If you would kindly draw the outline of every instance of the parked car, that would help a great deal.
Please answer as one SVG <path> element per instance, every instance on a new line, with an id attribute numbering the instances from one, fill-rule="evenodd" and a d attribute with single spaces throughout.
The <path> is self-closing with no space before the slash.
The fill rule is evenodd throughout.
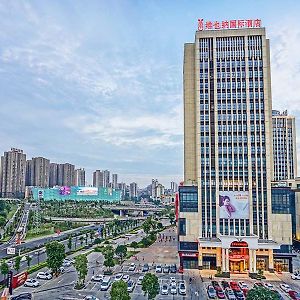
<path id="1" fill-rule="evenodd" d="M 129 280 L 127 283 L 127 290 L 128 292 L 132 292 L 134 289 L 135 284 L 134 283 L 132 280 Z"/>
<path id="2" fill-rule="evenodd" d="M 105 276 L 103 279 L 102 283 L 101 284 L 100 289 L 101 291 L 105 291 L 109 289 L 111 282 L 111 278 L 109 276 Z"/>
<path id="3" fill-rule="evenodd" d="M 178 290 L 180 295 L 186 295 L 186 286 L 184 281 L 180 281 L 182 282 L 179 282 L 179 285 Z"/>
<path id="4" fill-rule="evenodd" d="M 291 279 L 296 280 L 300 280 L 300 274 L 295 273 L 291 275 Z"/>
<path id="5" fill-rule="evenodd" d="M 84 300 L 100 300 L 100 299 L 92 295 L 89 295 L 85 297 Z"/>
<path id="6" fill-rule="evenodd" d="M 155 272 L 158 273 L 162 273 L 162 266 L 160 265 L 156 265 L 156 267 Z"/>
<path id="7" fill-rule="evenodd" d="M 128 282 L 130 278 L 129 275 L 125 274 L 125 276 L 124 274 L 122 279 L 124 282 Z"/>
<path id="8" fill-rule="evenodd" d="M 176 285 L 176 278 L 174 277 L 170 277 L 170 285 Z"/>
<path id="9" fill-rule="evenodd" d="M 290 290 L 288 293 L 290 297 L 294 300 L 300 300 L 300 294 L 297 292 L 293 290 Z"/>
<path id="10" fill-rule="evenodd" d="M 98 282 L 102 282 L 104 277 L 103 275 L 97 274 L 98 275 L 93 275 L 91 279 L 93 281 Z"/>
<path id="11" fill-rule="evenodd" d="M 65 267 L 70 267 L 71 266 L 71 262 L 67 260 L 63 262 L 62 266 Z"/>
<path id="12" fill-rule="evenodd" d="M 141 277 L 140 275 L 137 281 L 137 284 L 140 285 L 142 284 L 142 281 L 144 277 L 142 274 Z"/>
<path id="13" fill-rule="evenodd" d="M 142 272 L 148 272 L 149 270 L 149 265 L 147 263 L 143 265 Z"/>
<path id="14" fill-rule="evenodd" d="M 117 275 L 116 273 L 115 280 L 116 281 L 120 281 L 122 279 L 123 275 L 122 273 L 118 273 Z"/>
<path id="15" fill-rule="evenodd" d="M 165 265 L 163 268 L 163 273 L 169 273 L 170 269 L 170 266 L 169 265 Z"/>
<path id="16" fill-rule="evenodd" d="M 244 290 L 245 289 L 249 289 L 248 285 L 244 282 L 242 281 L 241 280 L 238 284 L 241 289 Z"/>
<path id="17" fill-rule="evenodd" d="M 30 293 L 23 293 L 16 296 L 14 296 L 10 299 L 13 300 L 31 300 L 32 298 L 32 294 Z"/>
<path id="18" fill-rule="evenodd" d="M 167 284 L 163 284 L 161 288 L 161 294 L 164 295 L 168 295 L 168 289 L 169 291 L 168 286 Z"/>
<path id="19" fill-rule="evenodd" d="M 272 284 L 267 282 L 267 283 L 264 284 L 265 287 L 269 289 L 273 289 L 274 287 Z"/>
<path id="20" fill-rule="evenodd" d="M 237 282 L 233 281 L 231 281 L 230 284 L 231 289 L 234 290 L 239 290 L 239 287 Z"/>
<path id="21" fill-rule="evenodd" d="M 280 284 L 280 289 L 287 293 L 291 290 L 290 286 L 286 284 Z"/>
<path id="22" fill-rule="evenodd" d="M 170 287 L 170 292 L 172 295 L 177 294 L 177 289 L 176 285 L 172 284 Z"/>
<path id="23" fill-rule="evenodd" d="M 227 281 L 223 280 L 222 282 L 221 280 L 221 284 L 223 288 L 223 289 L 230 288 L 229 283 Z"/>
<path id="24" fill-rule="evenodd" d="M 225 294 L 222 289 L 220 290 L 216 290 L 216 292 L 218 299 L 225 299 L 226 295 L 225 297 Z"/>
<path id="25" fill-rule="evenodd" d="M 235 296 L 237 300 L 244 300 L 245 299 L 244 296 L 243 292 L 239 289 L 237 290 L 238 289 L 234 290 L 233 291 Z"/>
<path id="26" fill-rule="evenodd" d="M 134 263 L 131 263 L 129 267 L 128 271 L 134 271 L 136 267 Z"/>
<path id="27" fill-rule="evenodd" d="M 263 283 L 261 282 L 255 282 L 254 285 L 254 287 L 263 287 Z"/>
<path id="28" fill-rule="evenodd" d="M 50 273 L 44 272 L 38 272 L 37 276 L 36 277 L 36 278 L 45 280 L 49 280 L 52 279 L 52 275 Z"/>
<path id="29" fill-rule="evenodd" d="M 28 279 L 24 282 L 24 286 L 27 287 L 38 287 L 39 285 L 39 281 L 35 279 Z"/>
<path id="30" fill-rule="evenodd" d="M 211 283 L 215 290 L 218 291 L 222 291 L 222 289 L 220 285 L 217 281 L 212 281 Z"/>
<path id="31" fill-rule="evenodd" d="M 172 264 L 170 267 L 170 272 L 172 273 L 176 273 L 177 271 L 177 269 L 176 264 Z"/>
<path id="32" fill-rule="evenodd" d="M 226 295 L 228 300 L 236 300 L 236 297 L 232 289 L 228 288 L 225 289 L 225 293 Z"/>
<path id="33" fill-rule="evenodd" d="M 216 292 L 213 286 L 211 285 L 210 284 L 207 288 L 207 292 L 209 299 L 215 299 L 217 296 Z"/>

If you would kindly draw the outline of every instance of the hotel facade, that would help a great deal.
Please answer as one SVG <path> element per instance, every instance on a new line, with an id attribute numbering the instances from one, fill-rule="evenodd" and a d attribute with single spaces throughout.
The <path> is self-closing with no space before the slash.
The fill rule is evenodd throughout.
<path id="1" fill-rule="evenodd" d="M 183 84 L 184 88 L 184 183 L 179 187 L 177 208 L 180 264 L 182 268 L 218 269 L 225 273 L 234 272 L 256 273 L 258 269 L 271 271 L 276 270 L 291 271 L 291 257 L 289 253 L 283 253 L 284 245 L 291 245 L 292 241 L 291 224 L 286 215 L 273 214 L 271 203 L 271 183 L 273 172 L 272 139 L 272 103 L 270 65 L 270 48 L 265 29 L 260 27 L 260 20 L 255 20 L 250 28 L 220 28 L 220 22 L 215 29 L 210 26 L 206 30 L 203 26 L 203 20 L 198 20 L 201 22 L 195 36 L 195 42 L 184 44 Z"/>

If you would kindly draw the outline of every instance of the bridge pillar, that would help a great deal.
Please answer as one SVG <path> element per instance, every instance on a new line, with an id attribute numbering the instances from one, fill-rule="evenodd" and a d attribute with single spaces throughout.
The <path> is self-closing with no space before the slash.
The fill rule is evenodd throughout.
<path id="1" fill-rule="evenodd" d="M 118 215 L 123 216 L 124 216 L 124 212 L 121 208 L 120 210 L 120 214 Z"/>

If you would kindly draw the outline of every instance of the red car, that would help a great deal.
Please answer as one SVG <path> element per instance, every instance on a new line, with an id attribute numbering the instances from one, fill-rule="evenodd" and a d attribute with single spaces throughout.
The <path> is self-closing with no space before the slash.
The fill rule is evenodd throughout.
<path id="1" fill-rule="evenodd" d="M 237 282 L 232 282 L 234 281 L 230 282 L 230 286 L 233 291 L 240 291 L 240 289 Z"/>
<path id="2" fill-rule="evenodd" d="M 290 297 L 294 300 L 300 300 L 300 294 L 297 292 L 293 290 L 290 290 L 288 293 Z"/>
<path id="3" fill-rule="evenodd" d="M 222 289 L 220 290 L 216 290 L 216 292 L 218 299 L 225 299 L 225 295 Z"/>

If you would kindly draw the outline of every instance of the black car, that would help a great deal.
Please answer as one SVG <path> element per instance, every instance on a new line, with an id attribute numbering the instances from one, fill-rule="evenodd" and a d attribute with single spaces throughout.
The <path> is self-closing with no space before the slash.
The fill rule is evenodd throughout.
<path id="1" fill-rule="evenodd" d="M 177 272 L 177 268 L 175 264 L 172 264 L 170 267 L 170 272 L 172 273 L 176 273 Z"/>
<path id="2" fill-rule="evenodd" d="M 149 270 L 149 265 L 148 264 L 144 264 L 142 270 L 142 272 L 148 272 Z"/>
<path id="3" fill-rule="evenodd" d="M 32 298 L 32 294 L 30 293 L 25 293 L 15 296 L 12 297 L 11 300 L 31 300 Z"/>
<path id="4" fill-rule="evenodd" d="M 228 282 L 226 281 L 221 281 L 221 284 L 224 289 L 229 288 L 230 288 L 230 286 Z"/>

